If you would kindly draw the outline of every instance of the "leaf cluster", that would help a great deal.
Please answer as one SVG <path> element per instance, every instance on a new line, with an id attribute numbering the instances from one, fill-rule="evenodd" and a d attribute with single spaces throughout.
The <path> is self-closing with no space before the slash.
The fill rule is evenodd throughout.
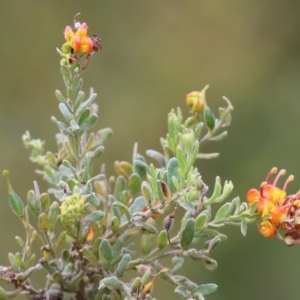
<path id="1" fill-rule="evenodd" d="M 49 183 L 49 190 L 45 193 L 40 192 L 38 184 L 34 181 L 34 189 L 28 192 L 26 205 L 15 193 L 9 183 L 10 205 L 26 229 L 26 238 L 15 237 L 22 250 L 9 256 L 10 266 L 0 268 L 0 280 L 12 283 L 15 289 L 9 292 L 0 287 L 0 299 L 14 298 L 20 295 L 27 295 L 31 299 L 65 299 L 66 295 L 71 295 L 70 299 L 100 300 L 105 299 L 152 299 L 152 289 L 158 277 L 174 286 L 174 291 L 186 299 L 202 299 L 218 287 L 214 284 L 201 284 L 193 282 L 186 276 L 180 274 L 181 269 L 187 259 L 199 261 L 209 270 L 214 270 L 218 264 L 211 256 L 216 247 L 228 238 L 218 230 L 226 224 L 241 226 L 242 233 L 246 235 L 246 226 L 255 210 L 255 206 L 249 207 L 238 198 L 225 202 L 234 188 L 231 181 L 226 181 L 222 184 L 220 178 L 216 177 L 214 188 L 211 192 L 194 164 L 198 158 L 216 158 L 216 153 L 204 154 L 199 151 L 204 142 L 221 140 L 228 133 L 221 130 L 230 124 L 232 106 L 226 98 L 227 107 L 219 109 L 219 118 L 215 118 L 207 105 L 202 112 L 194 112 L 185 121 L 180 109 L 172 110 L 168 116 L 168 133 L 165 138 L 161 138 L 162 152 L 148 150 L 145 154 L 156 162 L 152 165 L 140 152 L 135 144 L 131 161 L 116 161 L 114 165 L 117 176 L 107 176 L 104 163 L 99 174 L 92 176 L 92 166 L 104 150 L 103 143 L 113 134 L 110 128 L 100 129 L 94 133 L 90 131 L 98 121 L 98 108 L 95 102 L 96 94 L 92 89 L 87 99 L 82 89 L 83 82 L 79 65 L 75 63 L 61 65 L 61 72 L 66 88 L 66 95 L 57 90 L 55 95 L 59 102 L 59 108 L 64 120 L 51 117 L 60 132 L 56 135 L 57 153 L 45 152 L 45 143 L 38 139 L 31 139 L 29 132 L 24 133 L 23 139 L 25 146 L 31 149 L 30 159 L 41 167 L 37 172 Z M 29 276 L 43 268 L 47 272 L 44 289 L 36 289 Z M 40 252 L 33 253 L 32 245 L 37 242 L 41 245 Z M 212 205 L 225 203 L 213 213 Z M 162 258 L 169 258 L 169 267 L 162 264 Z M 171 228 L 175 221 L 181 225 L 176 230 Z M 36 227 L 32 218 L 37 220 Z M 205 98 L 205 89 L 201 92 Z"/>

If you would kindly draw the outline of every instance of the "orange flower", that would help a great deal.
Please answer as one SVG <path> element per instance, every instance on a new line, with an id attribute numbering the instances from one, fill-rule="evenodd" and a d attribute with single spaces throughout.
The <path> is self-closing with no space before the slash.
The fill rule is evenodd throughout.
<path id="1" fill-rule="evenodd" d="M 285 205 L 286 206 L 278 206 L 271 209 L 270 210 L 271 218 L 271 222 L 276 225 L 278 225 L 283 222 L 287 219 L 288 212 L 289 210 L 289 206 Z"/>
<path id="2" fill-rule="evenodd" d="M 273 237 L 276 233 L 277 231 L 275 226 L 268 220 L 261 222 L 259 229 L 260 233 L 265 237 L 270 238 L 268 237 Z"/>
<path id="3" fill-rule="evenodd" d="M 281 200 L 285 199 L 286 195 L 286 192 L 277 187 L 270 184 L 267 184 L 261 188 L 261 196 L 265 199 L 267 199 L 271 201 L 272 203 L 276 204 Z"/>
<path id="4" fill-rule="evenodd" d="M 247 192 L 247 193 L 246 197 L 248 202 L 251 203 L 252 203 L 259 200 L 260 194 L 258 190 L 253 188 L 251 189 Z"/>
<path id="5" fill-rule="evenodd" d="M 274 209 L 275 205 L 269 200 L 268 199 L 260 198 L 257 205 L 257 210 L 263 215 L 261 216 L 265 216 L 269 214 L 270 214 L 270 210 Z"/>

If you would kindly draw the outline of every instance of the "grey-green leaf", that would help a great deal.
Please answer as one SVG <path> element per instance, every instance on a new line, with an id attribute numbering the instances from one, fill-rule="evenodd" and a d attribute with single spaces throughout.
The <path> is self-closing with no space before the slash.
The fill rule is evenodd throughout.
<path id="1" fill-rule="evenodd" d="M 125 214 L 128 221 L 132 220 L 131 219 L 131 214 L 127 206 L 120 202 L 114 202 L 113 205 L 113 207 L 117 207 L 118 208 Z"/>
<path id="2" fill-rule="evenodd" d="M 193 295 L 197 293 L 201 293 L 202 295 L 206 295 L 211 293 L 215 291 L 216 291 L 216 290 L 218 286 L 216 284 L 210 283 L 208 284 L 204 284 L 200 285 L 192 291 L 192 293 Z"/>
<path id="3" fill-rule="evenodd" d="M 175 188 L 172 178 L 174 175 L 179 183 L 180 181 L 180 177 L 178 173 L 179 166 L 178 164 L 178 160 L 175 158 L 171 158 L 168 163 L 167 168 L 167 183 L 172 193 L 172 194 L 176 192 L 176 186 Z"/>
<path id="4" fill-rule="evenodd" d="M 186 223 L 183 230 L 180 243 L 181 243 L 182 248 L 185 249 L 192 243 L 194 237 L 195 225 L 195 219 L 191 218 L 189 218 Z"/>
<path id="5" fill-rule="evenodd" d="M 146 152 L 146 156 L 147 155 L 152 158 L 156 160 L 162 167 L 165 167 L 166 165 L 166 160 L 163 154 L 161 154 L 161 153 L 154 150 L 147 150 Z"/>
<path id="6" fill-rule="evenodd" d="M 100 261 L 104 270 L 108 272 L 110 270 L 112 258 L 112 249 L 110 244 L 107 239 L 103 239 L 100 244 L 99 249 L 99 255 Z"/>
<path id="7" fill-rule="evenodd" d="M 83 132 L 88 130 L 92 128 L 97 122 L 98 121 L 98 117 L 96 113 L 92 113 L 88 118 L 86 118 L 80 126 L 81 133 L 82 132 Z"/>
<path id="8" fill-rule="evenodd" d="M 95 222 L 101 220 L 105 215 L 105 213 L 103 211 L 99 210 L 97 211 L 95 211 L 83 218 L 82 221 L 93 222 Z"/>
<path id="9" fill-rule="evenodd" d="M 229 216 L 231 210 L 231 206 L 229 202 L 227 202 L 222 206 L 220 207 L 215 216 L 214 222 L 218 222 L 225 219 Z"/>
<path id="10" fill-rule="evenodd" d="M 116 274 L 118 278 L 122 277 L 125 271 L 128 266 L 129 262 L 130 262 L 131 258 L 130 254 L 124 254 L 116 269 Z"/>

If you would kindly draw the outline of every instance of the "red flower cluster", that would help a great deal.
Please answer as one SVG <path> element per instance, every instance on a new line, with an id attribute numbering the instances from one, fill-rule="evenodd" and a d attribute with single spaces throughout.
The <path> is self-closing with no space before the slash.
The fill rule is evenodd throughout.
<path id="1" fill-rule="evenodd" d="M 278 188 L 277 185 L 278 181 L 281 176 L 285 175 L 286 171 L 284 170 L 280 170 L 273 183 L 269 183 L 271 176 L 277 172 L 277 168 L 273 168 L 268 174 L 265 182 L 262 183 L 259 190 L 252 188 L 247 193 L 247 200 L 249 204 L 257 201 L 257 208 L 259 223 L 259 232 L 265 237 L 272 237 L 277 234 L 287 245 L 300 244 L 300 191 L 293 195 L 286 195 L 286 189 L 289 182 L 293 181 L 294 176 L 290 175 L 286 181 L 282 189 Z M 280 235 L 279 231 L 284 231 L 284 236 Z"/>

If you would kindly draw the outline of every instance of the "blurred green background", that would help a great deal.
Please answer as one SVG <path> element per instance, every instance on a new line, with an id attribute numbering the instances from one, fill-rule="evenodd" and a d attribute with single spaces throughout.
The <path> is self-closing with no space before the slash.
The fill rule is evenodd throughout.
<path id="1" fill-rule="evenodd" d="M 92 57 L 90 66 L 84 74 L 86 92 L 92 85 L 98 94 L 97 102 L 100 108 L 100 120 L 97 127 L 113 127 L 114 137 L 107 142 L 105 154 L 99 160 L 96 170 L 105 159 L 110 175 L 114 172 L 112 167 L 114 160 L 130 160 L 134 142 L 138 142 L 142 155 L 149 148 L 160 150 L 159 138 L 167 133 L 166 118 L 171 108 L 180 106 L 187 115 L 184 98 L 188 92 L 201 89 L 207 84 L 211 84 L 206 96 L 209 103 L 215 110 L 224 103 L 221 97 L 225 95 L 231 100 L 235 108 L 228 137 L 222 142 L 207 145 L 202 152 L 219 151 L 222 155 L 214 161 L 198 161 L 198 166 L 206 183 L 212 187 L 215 176 L 234 181 L 235 188 L 232 197 L 239 195 L 242 199 L 249 188 L 258 187 L 272 167 L 284 168 L 295 176 L 295 182 L 289 185 L 289 193 L 295 193 L 300 187 L 299 148 L 300 83 L 300 1 L 205 1 L 201 0 L 175 1 L 112 1 L 107 0 L 71 1 L 0 1 L 1 70 L 0 75 L 0 130 L 1 150 L 0 169 L 10 169 L 13 187 L 24 200 L 35 179 L 45 192 L 47 187 L 34 172 L 36 167 L 28 159 L 29 152 L 23 148 L 21 136 L 28 129 L 33 137 L 46 140 L 47 149 L 55 151 L 54 135 L 58 129 L 49 119 L 53 115 L 61 119 L 54 94 L 55 89 L 64 89 L 59 70 L 59 56 L 54 49 L 64 43 L 63 32 L 66 25 L 73 25 L 73 16 L 78 12 L 82 13 L 78 20 L 89 22 L 89 34 L 98 33 L 103 41 L 103 52 Z M 256 227 L 252 225 L 245 239 L 236 227 L 224 229 L 230 239 L 214 251 L 212 257 L 218 260 L 219 266 L 215 272 L 205 270 L 201 262 L 188 261 L 183 272 L 199 283 L 215 282 L 220 289 L 206 298 L 213 300 L 244 299 L 299 299 L 298 292 L 300 260 L 298 246 L 288 247 L 276 239 L 264 239 L 258 233 Z M 0 186 L 2 197 L 0 209 L 0 265 L 8 265 L 7 253 L 20 251 L 14 239 L 15 235 L 25 236 L 22 226 L 9 209 L 6 186 L 3 179 Z M 155 289 L 157 299 L 179 299 L 178 295 L 171 294 L 172 288 L 159 282 Z"/>

